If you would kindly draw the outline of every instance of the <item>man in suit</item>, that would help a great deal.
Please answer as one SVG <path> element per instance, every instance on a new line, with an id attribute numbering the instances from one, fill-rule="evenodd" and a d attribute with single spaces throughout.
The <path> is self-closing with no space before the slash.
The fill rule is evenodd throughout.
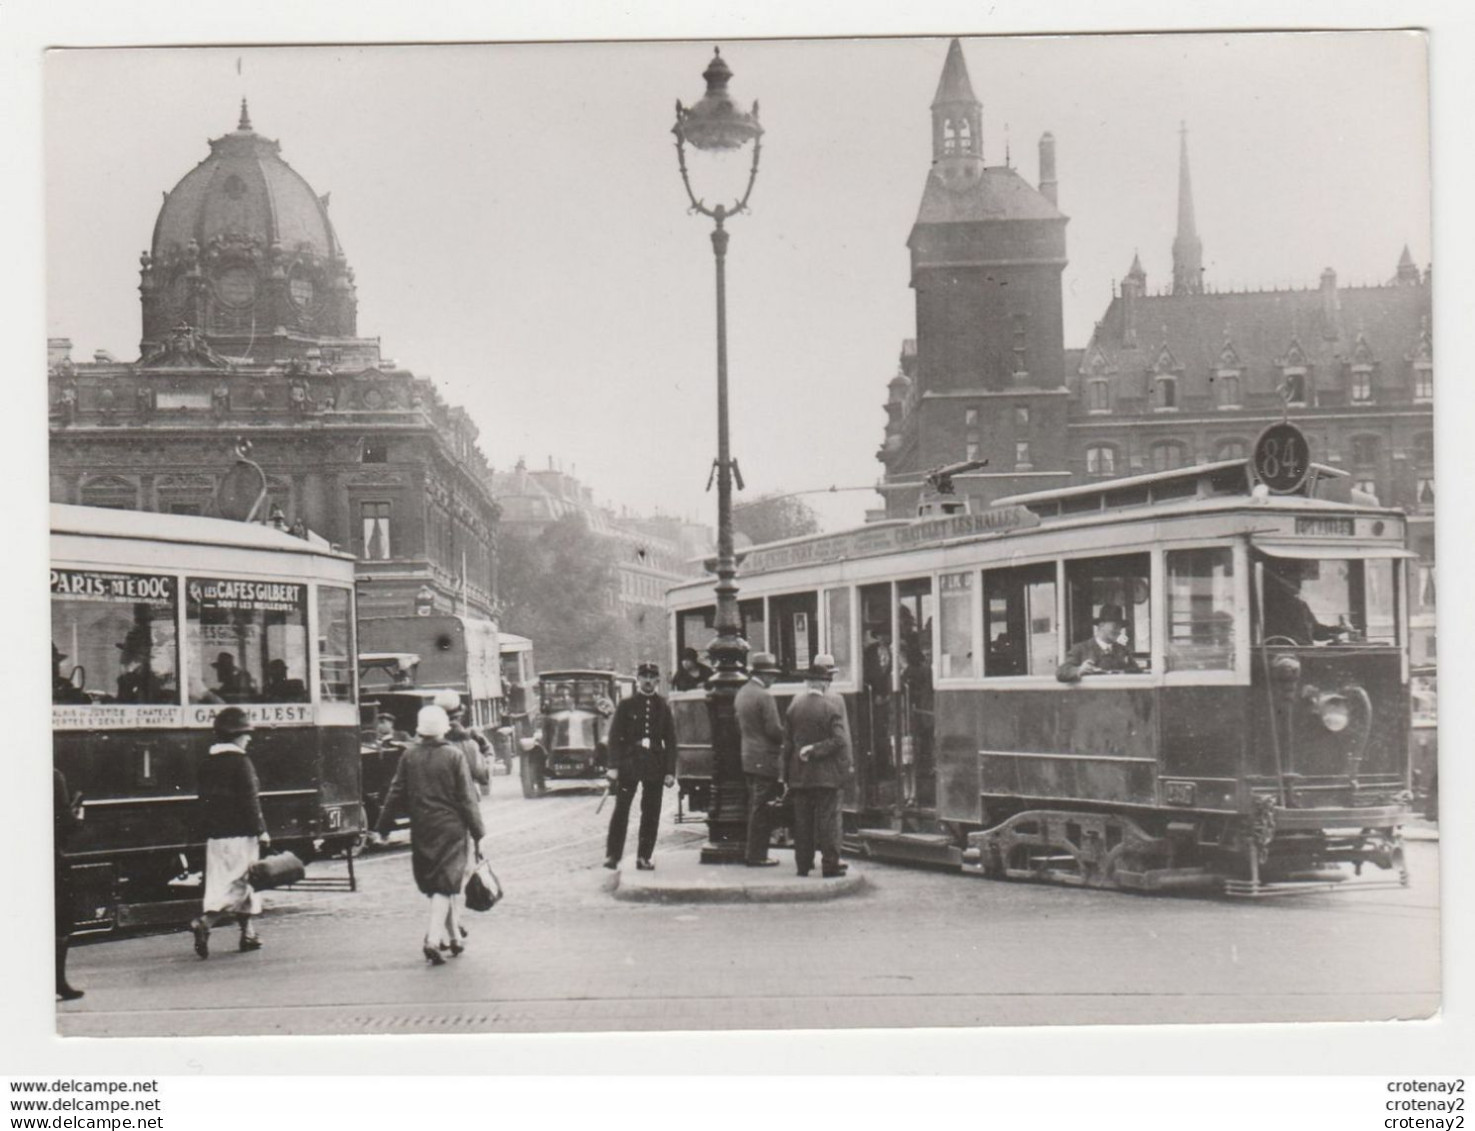
<path id="1" fill-rule="evenodd" d="M 1057 679 L 1062 682 L 1077 682 L 1084 676 L 1107 673 L 1134 673 L 1142 671 L 1131 653 L 1119 640 L 1125 620 L 1121 606 L 1107 604 L 1102 606 L 1096 618 L 1093 636 L 1072 647 L 1057 671 Z"/>
<path id="2" fill-rule="evenodd" d="M 745 863 L 750 867 L 775 866 L 779 862 L 768 856 L 770 836 L 770 803 L 780 795 L 778 780 L 784 733 L 776 702 L 769 688 L 780 670 L 773 653 L 757 652 L 751 659 L 749 679 L 735 696 L 735 709 L 741 734 L 741 757 L 747 785 L 748 815 Z"/>
<path id="3" fill-rule="evenodd" d="M 637 693 L 621 701 L 616 708 L 608 731 L 609 775 L 616 791 L 616 802 L 608 830 L 605 868 L 617 869 L 624 848 L 630 812 L 637 787 L 641 789 L 641 811 L 637 848 L 637 869 L 652 870 L 662 799 L 661 788 L 674 786 L 677 749 L 674 721 L 669 705 L 656 689 L 660 676 L 658 665 L 646 661 L 637 667 Z"/>
<path id="4" fill-rule="evenodd" d="M 813 658 L 806 676 L 806 689 L 793 699 L 787 713 L 787 732 L 780 778 L 793 795 L 795 854 L 797 875 L 806 876 L 811 871 L 817 842 L 824 877 L 842 876 L 848 868 L 839 859 L 840 811 L 839 790 L 851 768 L 851 742 L 844 700 L 828 689 L 836 668 L 833 657 L 822 653 Z"/>

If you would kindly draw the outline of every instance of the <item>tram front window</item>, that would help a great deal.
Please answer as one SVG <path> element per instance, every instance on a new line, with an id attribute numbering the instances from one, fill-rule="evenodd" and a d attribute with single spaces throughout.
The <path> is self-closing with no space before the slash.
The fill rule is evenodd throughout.
<path id="1" fill-rule="evenodd" d="M 353 685 L 355 648 L 353 642 L 350 590 L 320 585 L 317 592 L 319 673 L 320 679 L 320 699 L 324 702 L 351 702 L 354 696 Z M 306 699 L 305 687 L 300 699 Z"/>
<path id="2" fill-rule="evenodd" d="M 189 701 L 193 703 L 274 703 L 307 701 L 307 587 L 302 584 L 191 577 L 186 582 L 187 645 L 189 658 Z"/>
<path id="3" fill-rule="evenodd" d="M 1228 547 L 1208 548 L 1170 551 L 1166 552 L 1167 594 L 1167 615 L 1166 668 L 1171 671 L 1232 670 L 1234 666 L 1235 593 L 1232 549 Z"/>
<path id="4" fill-rule="evenodd" d="M 168 576 L 80 570 L 51 570 L 53 703 L 99 703 L 170 704 L 178 703 L 175 580 Z"/>
<path id="5" fill-rule="evenodd" d="M 1300 645 L 1362 643 L 1396 644 L 1397 635 L 1394 561 L 1390 559 L 1335 559 L 1295 558 L 1264 555 L 1259 558 L 1262 570 L 1263 643 Z"/>

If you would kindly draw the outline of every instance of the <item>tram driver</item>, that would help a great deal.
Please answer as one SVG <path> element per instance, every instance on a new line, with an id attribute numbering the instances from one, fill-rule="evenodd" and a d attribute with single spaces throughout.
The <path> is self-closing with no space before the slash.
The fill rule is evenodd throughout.
<path id="1" fill-rule="evenodd" d="M 1306 565 L 1296 560 L 1265 560 L 1264 577 L 1263 640 L 1269 642 L 1278 637 L 1281 643 L 1288 641 L 1304 646 L 1345 640 L 1348 631 L 1345 627 L 1322 625 L 1300 592 L 1306 572 Z"/>
<path id="2" fill-rule="evenodd" d="M 1083 676 L 1108 673 L 1138 673 L 1141 669 L 1129 650 L 1120 640 L 1125 620 L 1123 609 L 1117 605 L 1102 605 L 1096 617 L 1092 636 L 1072 647 L 1057 671 L 1057 679 L 1062 682 L 1078 682 Z"/>

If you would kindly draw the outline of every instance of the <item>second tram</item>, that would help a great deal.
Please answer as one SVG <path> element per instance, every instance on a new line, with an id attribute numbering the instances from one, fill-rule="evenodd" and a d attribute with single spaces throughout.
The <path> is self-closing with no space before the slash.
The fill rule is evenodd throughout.
<path id="1" fill-rule="evenodd" d="M 260 777 L 262 808 L 273 843 L 308 860 L 353 849 L 362 833 L 354 633 L 354 563 L 352 557 L 270 527 L 220 519 L 55 505 L 51 509 L 52 730 L 55 764 L 84 801 L 84 821 L 67 854 L 79 931 L 184 920 L 197 911 L 204 843 L 195 826 L 195 772 L 210 748 L 214 715 L 226 703 L 244 707 L 256 728 L 250 755 Z"/>
<path id="2" fill-rule="evenodd" d="M 1395 509 L 1318 500 L 1311 485 L 1298 494 L 1267 495 L 1242 459 L 1006 499 L 981 512 L 879 523 L 844 533 L 791 540 L 749 550 L 739 572 L 742 631 L 751 648 L 774 652 L 786 673 L 774 693 L 790 696 L 814 653 L 833 654 L 851 726 L 856 768 L 843 797 L 846 847 L 867 855 L 949 864 L 984 875 L 1137 890 L 1207 888 L 1262 895 L 1338 881 L 1370 864 L 1405 877 L 1401 833 L 1409 802 L 1409 703 L 1404 514 Z M 685 788 L 695 786 L 712 761 L 703 693 L 673 693 Z M 680 585 L 670 592 L 674 652 L 707 645 L 714 631 L 710 581 Z M 1121 670 L 1080 675 L 1064 664 L 1070 650 L 1113 619 Z"/>

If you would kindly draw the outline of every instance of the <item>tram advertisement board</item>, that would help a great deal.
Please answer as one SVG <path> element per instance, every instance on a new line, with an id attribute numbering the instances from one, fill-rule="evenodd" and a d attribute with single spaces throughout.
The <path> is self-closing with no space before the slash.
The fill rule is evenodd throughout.
<path id="1" fill-rule="evenodd" d="M 1001 506 L 975 512 L 913 522 L 895 523 L 752 550 L 743 559 L 738 574 L 752 574 L 768 570 L 852 559 L 947 542 L 956 538 L 997 533 L 1039 526 L 1039 515 L 1021 506 Z"/>
<path id="2" fill-rule="evenodd" d="M 1252 472 L 1258 482 L 1264 484 L 1272 494 L 1292 494 L 1301 490 L 1310 471 L 1309 445 L 1303 432 L 1288 420 L 1266 427 L 1256 440 L 1250 462 Z"/>

